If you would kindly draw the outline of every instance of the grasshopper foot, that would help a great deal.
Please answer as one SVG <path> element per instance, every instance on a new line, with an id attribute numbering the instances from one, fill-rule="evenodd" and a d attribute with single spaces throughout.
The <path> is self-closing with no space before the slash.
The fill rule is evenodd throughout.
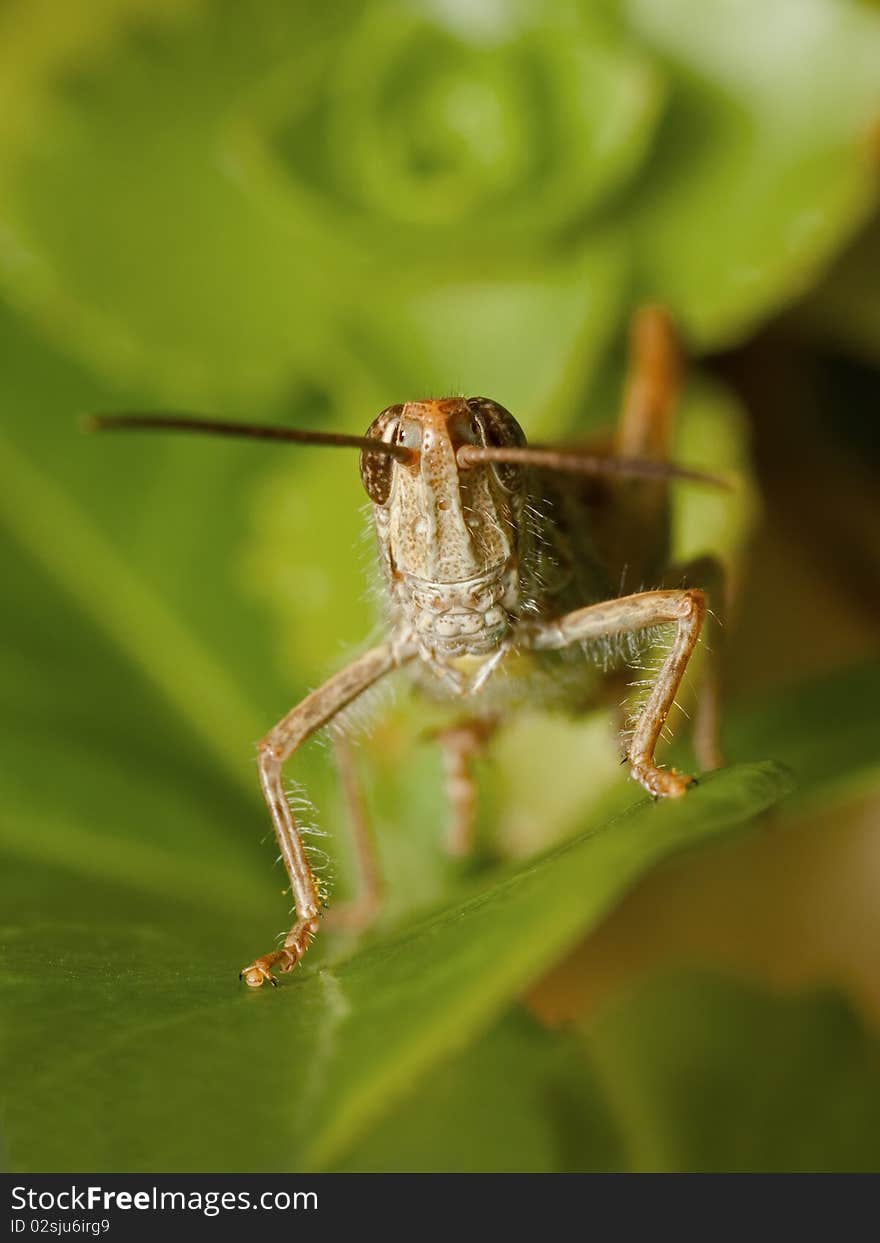
<path id="1" fill-rule="evenodd" d="M 318 918 L 298 922 L 287 936 L 284 947 L 256 959 L 239 973 L 239 978 L 252 988 L 258 988 L 267 982 L 274 987 L 278 986 L 271 969 L 277 965 L 279 971 L 285 973 L 293 970 L 304 955 L 319 926 Z"/>
<path id="2" fill-rule="evenodd" d="M 689 786 L 695 783 L 694 777 L 679 773 L 672 769 L 662 769 L 650 763 L 634 763 L 631 768 L 631 776 L 642 785 L 655 800 L 659 798 L 681 798 Z"/>

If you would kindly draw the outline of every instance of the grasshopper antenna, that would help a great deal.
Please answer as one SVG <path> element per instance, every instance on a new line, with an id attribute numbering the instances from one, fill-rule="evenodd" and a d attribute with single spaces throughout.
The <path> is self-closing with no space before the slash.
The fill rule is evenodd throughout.
<path id="1" fill-rule="evenodd" d="M 647 457 L 634 456 L 629 447 L 637 449 L 651 443 L 645 436 L 645 426 L 653 428 L 658 451 L 664 449 L 668 434 L 671 404 L 675 394 L 680 363 L 680 354 L 674 325 L 668 313 L 660 306 L 645 305 L 633 317 L 631 332 L 631 380 L 627 390 L 623 427 L 628 434 L 618 437 L 618 454 L 606 455 L 584 453 L 576 448 L 535 445 L 516 447 L 462 445 L 458 450 L 457 461 L 461 468 L 492 462 L 503 462 L 598 478 L 653 480 L 658 481 L 676 480 L 729 491 L 735 487 L 733 480 L 666 461 L 661 452 Z"/>
<path id="2" fill-rule="evenodd" d="M 158 414 L 134 412 L 126 414 L 108 413 L 85 416 L 81 422 L 82 429 L 89 433 L 109 431 L 170 431 L 329 446 L 354 448 L 382 454 L 404 462 L 412 461 L 412 451 L 401 445 L 387 443 L 378 439 L 345 434 L 238 422 L 180 414 Z"/>
<path id="3" fill-rule="evenodd" d="M 595 477 L 607 477 L 620 479 L 679 480 L 732 492 L 734 485 L 731 479 L 692 469 L 672 463 L 647 459 L 587 454 L 575 450 L 562 450 L 540 445 L 521 447 L 485 447 L 466 444 L 459 447 L 456 457 L 459 466 L 463 469 L 482 464 L 497 462 L 537 467 L 549 470 Z"/>
<path id="4" fill-rule="evenodd" d="M 82 429 L 89 433 L 108 431 L 170 431 L 368 450 L 406 462 L 412 462 L 413 452 L 405 447 L 378 439 L 345 434 L 238 422 L 180 414 L 158 414 L 134 412 L 126 414 L 109 413 L 89 415 L 82 420 Z M 731 480 L 671 463 L 647 459 L 585 454 L 575 450 L 563 450 L 537 445 L 522 447 L 487 447 L 463 445 L 458 449 L 457 462 L 462 469 L 493 462 L 538 466 L 545 469 L 596 477 L 678 480 L 731 491 Z"/>

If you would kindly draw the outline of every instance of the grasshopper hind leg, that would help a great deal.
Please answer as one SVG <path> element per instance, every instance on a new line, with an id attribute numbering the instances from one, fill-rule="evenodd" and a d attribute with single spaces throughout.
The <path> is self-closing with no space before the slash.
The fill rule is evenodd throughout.
<path id="1" fill-rule="evenodd" d="M 622 406 L 615 434 L 615 452 L 622 456 L 661 461 L 667 460 L 670 455 L 675 410 L 680 382 L 680 350 L 671 317 L 659 306 L 645 305 L 634 313 L 630 327 L 630 352 Z"/>
<path id="2" fill-rule="evenodd" d="M 680 352 L 671 318 L 659 307 L 645 305 L 636 312 L 631 320 L 629 357 L 619 416 L 610 443 L 606 440 L 604 448 L 621 457 L 658 462 L 669 462 L 679 388 Z M 659 584 L 670 557 L 670 514 L 668 482 L 664 480 L 624 479 L 604 481 L 587 489 L 590 512 L 589 522 L 595 546 L 608 580 L 622 595 Z"/>

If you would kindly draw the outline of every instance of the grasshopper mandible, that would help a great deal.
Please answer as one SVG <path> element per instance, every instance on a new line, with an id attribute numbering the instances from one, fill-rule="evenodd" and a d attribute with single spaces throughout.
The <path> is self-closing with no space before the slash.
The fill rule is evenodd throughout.
<path id="1" fill-rule="evenodd" d="M 510 412 L 486 397 L 426 399 L 390 406 L 375 418 L 364 437 L 238 424 L 171 414 L 98 415 L 90 421 L 93 429 L 169 429 L 353 447 L 360 449 L 360 476 L 370 499 L 387 599 L 388 639 L 364 653 L 297 704 L 259 743 L 259 776 L 295 901 L 296 920 L 281 947 L 255 959 L 239 973 L 248 985 L 277 984 L 271 970 L 290 971 L 299 963 L 318 930 L 324 904 L 282 783 L 282 768 L 300 746 L 379 680 L 406 666 L 422 695 L 466 704 L 467 716 L 442 734 L 452 815 L 451 845 L 461 851 L 469 838 L 475 795 L 470 760 L 501 718 L 534 690 L 545 703 L 575 712 L 600 696 L 612 673 L 667 627 L 673 635 L 634 719 L 624 758 L 631 775 L 655 798 L 680 798 L 693 778 L 657 765 L 655 749 L 707 615 L 707 596 L 719 591 L 719 566 L 708 557 L 689 566 L 668 566 L 668 481 L 674 479 L 724 486 L 719 479 L 668 462 L 679 357 L 670 320 L 659 307 L 644 307 L 632 320 L 630 368 L 612 454 L 530 446 Z M 705 768 L 716 767 L 717 696 L 710 668 L 701 691 L 695 733 L 698 762 Z"/>

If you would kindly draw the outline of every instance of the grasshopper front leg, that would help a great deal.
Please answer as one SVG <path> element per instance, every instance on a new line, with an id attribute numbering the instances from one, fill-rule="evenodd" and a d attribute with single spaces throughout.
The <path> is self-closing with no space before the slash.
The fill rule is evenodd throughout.
<path id="1" fill-rule="evenodd" d="M 321 912 L 321 900 L 296 823 L 282 786 L 282 767 L 295 750 L 363 692 L 388 673 L 413 657 L 415 650 L 388 642 L 371 649 L 295 706 L 259 743 L 259 770 L 262 789 L 268 806 L 295 902 L 297 920 L 286 937 L 283 947 L 256 959 L 241 971 L 240 976 L 250 987 L 259 987 L 266 981 L 276 984 L 270 970 L 276 965 L 285 972 L 293 969 L 301 959 L 318 929 Z"/>
<path id="2" fill-rule="evenodd" d="M 680 797 L 693 779 L 656 765 L 654 755 L 656 745 L 699 635 L 706 612 L 706 596 L 698 588 L 644 592 L 585 607 L 552 621 L 531 623 L 523 627 L 525 642 L 535 650 L 551 650 L 621 634 L 630 634 L 673 622 L 676 626 L 675 637 L 642 709 L 630 745 L 628 758 L 631 776 L 654 796 Z"/>
<path id="3" fill-rule="evenodd" d="M 671 567 L 664 576 L 664 585 L 684 587 L 689 581 L 699 582 L 705 590 L 707 605 L 707 615 L 703 637 L 707 647 L 703 667 L 700 673 L 696 709 L 693 724 L 693 743 L 698 764 L 706 771 L 720 768 L 723 762 L 719 740 L 720 727 L 721 673 L 722 669 L 721 650 L 723 643 L 723 620 L 727 612 L 727 585 L 725 568 L 719 559 L 710 555 L 703 555 L 686 564 Z"/>

